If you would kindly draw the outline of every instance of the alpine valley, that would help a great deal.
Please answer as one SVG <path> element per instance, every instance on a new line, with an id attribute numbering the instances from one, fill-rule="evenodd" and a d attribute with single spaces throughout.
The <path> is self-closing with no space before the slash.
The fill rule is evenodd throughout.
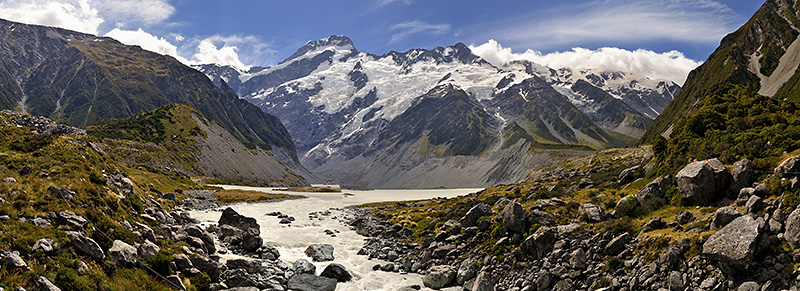
<path id="1" fill-rule="evenodd" d="M 585 155 L 594 150 L 633 144 L 681 89 L 677 84 L 666 80 L 655 80 L 622 72 L 606 72 L 588 69 L 550 68 L 526 61 L 518 61 L 496 66 L 477 56 L 464 44 L 375 55 L 358 51 L 351 40 L 344 36 L 332 36 L 316 41 L 310 41 L 285 60 L 272 67 L 255 67 L 245 72 L 229 66 L 207 65 L 194 66 L 222 87 L 230 87 L 243 98 L 282 120 L 296 145 L 301 163 L 315 175 L 309 177 L 310 181 L 378 188 L 418 188 L 483 186 L 514 182 L 525 175 L 531 167 L 551 163 L 561 157 Z"/>

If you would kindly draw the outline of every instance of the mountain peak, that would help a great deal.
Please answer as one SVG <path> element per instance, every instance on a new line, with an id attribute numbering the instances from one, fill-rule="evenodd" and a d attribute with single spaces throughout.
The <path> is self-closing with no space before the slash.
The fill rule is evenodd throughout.
<path id="1" fill-rule="evenodd" d="M 357 52 L 357 51 L 352 41 L 349 37 L 342 35 L 331 35 L 331 36 L 318 40 L 310 40 L 303 46 L 281 63 L 300 57 L 310 52 L 317 50 L 321 48 L 330 47 L 335 47 L 353 51 L 353 52 Z"/>

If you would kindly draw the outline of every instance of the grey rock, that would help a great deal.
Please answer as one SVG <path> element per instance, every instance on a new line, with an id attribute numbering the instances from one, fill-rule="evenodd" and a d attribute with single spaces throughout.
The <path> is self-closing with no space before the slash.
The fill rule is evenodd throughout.
<path id="1" fill-rule="evenodd" d="M 669 286 L 669 290 L 676 291 L 680 291 L 684 290 L 685 286 L 682 273 L 678 271 L 672 271 L 669 275 L 668 280 Z"/>
<path id="2" fill-rule="evenodd" d="M 102 260 L 105 258 L 105 254 L 98 244 L 92 239 L 85 236 L 79 232 L 71 231 L 67 231 L 66 233 L 72 245 L 81 253 L 87 255 L 92 258 L 96 260 Z"/>
<path id="3" fill-rule="evenodd" d="M 587 222 L 599 222 L 604 221 L 604 214 L 601 208 L 590 203 L 585 203 L 579 207 L 578 212 L 581 217 Z"/>
<path id="4" fill-rule="evenodd" d="M 795 176 L 798 176 L 798 173 L 800 173 L 800 156 L 796 156 L 788 159 L 782 162 L 779 166 L 774 169 L 774 173 L 779 176 L 777 177 L 790 179 Z"/>
<path id="5" fill-rule="evenodd" d="M 14 251 L 15 252 L 4 252 L 3 255 L 6 267 L 10 269 L 20 269 L 27 270 L 30 268 L 29 267 L 25 261 L 21 258 L 18 252 Z"/>
<path id="6" fill-rule="evenodd" d="M 84 217 L 68 212 L 64 211 L 57 212 L 57 220 L 59 224 L 68 226 L 69 227 L 80 230 L 83 229 L 88 222 Z"/>
<path id="7" fill-rule="evenodd" d="M 556 291 L 571 291 L 575 290 L 573 282 L 570 279 L 566 278 L 568 279 L 563 279 L 559 281 L 553 286 L 553 290 Z"/>
<path id="8" fill-rule="evenodd" d="M 536 285 L 538 286 L 538 290 L 550 290 L 551 287 L 555 284 L 558 279 L 557 275 L 549 271 L 546 271 L 541 273 L 540 272 L 539 276 L 536 281 Z"/>
<path id="9" fill-rule="evenodd" d="M 740 189 L 738 193 L 739 193 L 736 200 L 736 204 L 740 206 L 744 206 L 749 198 L 754 195 L 756 189 L 751 187 L 745 187 Z"/>
<path id="10" fill-rule="evenodd" d="M 207 273 L 212 280 L 212 282 L 220 282 L 221 270 L 224 266 L 223 266 L 218 262 L 212 260 L 205 256 L 201 255 L 196 255 L 189 258 L 193 266 L 203 272 Z"/>
<path id="11" fill-rule="evenodd" d="M 661 176 L 649 183 L 644 187 L 636 194 L 636 198 L 639 205 L 647 208 L 648 209 L 653 209 L 664 204 L 666 202 L 665 197 L 665 193 L 670 187 L 672 182 L 669 176 Z"/>
<path id="12" fill-rule="evenodd" d="M 257 234 L 247 233 L 243 238 L 241 244 L 243 249 L 249 252 L 254 252 L 256 251 L 263 246 L 263 239 Z"/>
<path id="13" fill-rule="evenodd" d="M 535 209 L 534 209 L 527 213 L 528 223 L 532 225 L 537 224 L 543 226 L 555 226 L 556 224 L 555 220 L 549 213 Z"/>
<path id="14" fill-rule="evenodd" d="M 329 244 L 311 244 L 304 252 L 307 256 L 311 257 L 313 261 L 317 262 L 330 261 L 334 260 L 334 247 Z"/>
<path id="15" fill-rule="evenodd" d="M 312 275 L 316 273 L 316 266 L 314 265 L 310 262 L 304 259 L 298 259 L 298 260 L 294 262 L 292 268 L 296 274 L 312 274 Z"/>
<path id="16" fill-rule="evenodd" d="M 227 207 L 223 212 L 218 222 L 218 226 L 228 225 L 256 235 L 260 235 L 260 227 L 257 222 L 255 218 L 245 216 L 241 215 L 230 207 Z"/>
<path id="17" fill-rule="evenodd" d="M 726 272 L 732 274 L 736 274 L 740 273 L 746 269 L 760 250 L 763 237 L 762 230 L 765 224 L 764 219 L 760 218 L 757 219 L 750 215 L 738 217 L 709 238 L 703 245 L 703 254 L 717 265 L 721 269 Z"/>
<path id="18" fill-rule="evenodd" d="M 694 220 L 695 219 L 694 215 L 691 212 L 683 210 L 677 215 L 676 220 L 679 224 L 686 224 Z"/>
<path id="19" fill-rule="evenodd" d="M 176 254 L 174 257 L 173 261 L 178 270 L 182 270 L 194 268 L 193 264 L 189 258 L 186 254 Z"/>
<path id="20" fill-rule="evenodd" d="M 345 282 L 350 281 L 353 277 L 351 273 L 342 265 L 337 263 L 332 263 L 325 267 L 325 268 L 320 275 L 321 276 L 335 279 L 339 282 Z"/>
<path id="21" fill-rule="evenodd" d="M 712 229 L 717 228 L 723 227 L 738 217 L 739 217 L 743 214 L 733 207 L 729 206 L 725 206 L 727 207 L 722 207 L 718 209 L 714 213 L 711 224 Z"/>
<path id="22" fill-rule="evenodd" d="M 796 249 L 800 248 L 800 207 L 792 211 L 786 220 L 784 238 L 789 244 L 792 248 Z"/>
<path id="23" fill-rule="evenodd" d="M 52 186 L 48 188 L 48 191 L 58 198 L 65 199 L 72 199 L 76 194 L 75 192 L 67 189 Z M 40 175 L 43 173 L 39 173 Z"/>
<path id="24" fill-rule="evenodd" d="M 480 272 L 477 276 L 474 282 L 471 291 L 494 291 L 495 282 L 491 277 L 490 273 L 486 272 Z"/>
<path id="25" fill-rule="evenodd" d="M 118 240 L 113 240 L 112 246 L 109 250 L 109 253 L 113 261 L 119 265 L 125 266 L 129 266 L 137 264 L 137 249 L 134 247 L 122 241 Z"/>
<path id="26" fill-rule="evenodd" d="M 491 208 L 487 205 L 483 203 L 479 203 L 472 207 L 465 215 L 465 216 L 461 218 L 460 222 L 463 227 L 477 226 L 478 221 L 481 217 L 491 215 L 492 213 Z"/>
<path id="27" fill-rule="evenodd" d="M 661 229 L 666 227 L 666 223 L 664 223 L 661 217 L 654 217 L 643 226 L 644 228 L 648 230 L 652 230 Z"/>
<path id="28" fill-rule="evenodd" d="M 40 290 L 45 291 L 61 291 L 61 289 L 53 284 L 50 280 L 43 276 L 39 276 L 37 280 L 37 282 L 40 286 Z"/>
<path id="29" fill-rule="evenodd" d="M 708 205 L 712 202 L 722 197 L 729 190 L 730 178 L 730 174 L 721 162 L 716 159 L 711 159 L 691 163 L 678 172 L 676 178 L 680 195 L 684 198 L 687 203 L 691 205 Z"/>
<path id="30" fill-rule="evenodd" d="M 587 264 L 587 259 L 585 251 L 581 248 L 578 248 L 570 254 L 569 262 L 572 268 L 575 269 L 582 270 L 586 268 Z"/>
<path id="31" fill-rule="evenodd" d="M 456 270 L 453 266 L 445 265 L 437 265 L 429 268 L 423 278 L 423 282 L 424 286 L 434 289 L 440 289 L 448 285 L 455 280 L 456 274 Z"/>
<path id="32" fill-rule="evenodd" d="M 238 269 L 242 269 L 250 273 L 257 273 L 261 271 L 262 264 L 260 260 L 247 258 L 241 258 L 239 259 L 230 259 L 226 261 L 226 266 L 228 270 Z"/>
<path id="33" fill-rule="evenodd" d="M 336 279 L 324 277 L 317 276 L 309 274 L 298 274 L 291 277 L 288 282 L 288 287 L 290 290 L 301 291 L 335 291 L 337 283 Z"/>
<path id="34" fill-rule="evenodd" d="M 745 205 L 745 212 L 749 214 L 755 214 L 759 211 L 760 211 L 763 205 L 762 198 L 754 195 L 750 197 Z"/>
<path id="35" fill-rule="evenodd" d="M 735 162 L 731 170 L 731 177 L 732 179 L 730 188 L 732 193 L 739 193 L 742 188 L 748 187 L 752 184 L 754 177 L 754 171 L 755 171 L 753 163 L 749 159 L 745 159 Z"/>
<path id="36" fill-rule="evenodd" d="M 137 252 L 139 256 L 146 260 L 150 259 L 152 257 L 161 250 L 157 245 L 148 240 L 145 240 L 145 242 L 141 244 L 137 247 Z"/>
<path id="37" fill-rule="evenodd" d="M 41 227 L 46 227 L 51 226 L 51 222 L 47 219 L 40 217 L 35 217 L 30 221 L 35 225 Z"/>
<path id="38" fill-rule="evenodd" d="M 254 278 L 247 270 L 243 269 L 231 269 L 224 271 L 222 277 L 225 278 L 224 283 L 229 287 L 243 287 L 256 286 L 257 284 Z"/>
<path id="39" fill-rule="evenodd" d="M 760 291 L 761 289 L 761 287 L 757 282 L 749 281 L 741 284 L 737 289 L 737 291 Z"/>
<path id="40" fill-rule="evenodd" d="M 176 290 L 187 290 L 181 279 L 178 275 L 170 275 L 166 277 L 166 281 L 170 282 L 169 283 L 168 285 L 172 288 Z"/>
<path id="41" fill-rule="evenodd" d="M 191 225 L 184 228 L 184 231 L 190 236 L 200 238 L 203 242 L 205 246 L 206 251 L 210 254 L 216 253 L 216 249 L 213 236 L 207 231 L 202 229 L 196 225 Z"/>
<path id="42" fill-rule="evenodd" d="M 476 261 L 473 259 L 468 259 L 461 262 L 457 271 L 456 276 L 456 283 L 459 285 L 464 285 L 465 282 L 475 277 L 478 270 L 477 266 L 475 264 Z"/>
<path id="43" fill-rule="evenodd" d="M 546 256 L 552 251 L 557 238 L 557 232 L 556 228 L 546 227 L 541 227 L 536 232 L 525 239 L 521 246 L 522 251 L 523 251 L 530 256 L 538 260 Z"/>
<path id="44" fill-rule="evenodd" d="M 617 203 L 615 207 L 615 213 L 614 215 L 619 217 L 622 216 L 630 216 L 634 215 L 636 211 L 640 206 L 637 199 L 635 195 L 628 195 L 621 198 Z"/>
<path id="45" fill-rule="evenodd" d="M 527 230 L 526 220 L 526 216 L 525 211 L 519 203 L 515 202 L 512 202 L 507 204 L 502 212 L 502 221 L 503 225 L 507 230 L 512 231 L 519 233 L 525 233 Z"/>
<path id="46" fill-rule="evenodd" d="M 631 242 L 632 237 L 629 233 L 625 232 L 625 233 L 619 235 L 613 239 L 605 246 L 605 250 L 606 254 L 611 255 L 617 255 L 625 249 L 627 244 Z"/>
<path id="47" fill-rule="evenodd" d="M 32 252 L 36 252 L 35 251 L 40 249 L 46 253 L 50 253 L 54 249 L 52 245 L 53 244 L 53 240 L 48 238 L 43 238 L 41 239 L 40 239 L 35 243 L 31 249 Z"/>
<path id="48" fill-rule="evenodd" d="M 634 181 L 637 177 L 638 171 L 641 167 L 637 165 L 638 166 L 633 166 L 633 167 L 622 170 L 618 176 L 618 182 L 622 185 L 627 184 Z"/>
<path id="49" fill-rule="evenodd" d="M 8 177 L 1 180 L 3 181 L 1 182 L 6 183 L 17 183 L 17 179 L 12 177 Z"/>

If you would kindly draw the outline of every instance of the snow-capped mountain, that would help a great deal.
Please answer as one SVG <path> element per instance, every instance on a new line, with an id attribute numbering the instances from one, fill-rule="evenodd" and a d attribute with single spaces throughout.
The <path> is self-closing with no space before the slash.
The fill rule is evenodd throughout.
<path id="1" fill-rule="evenodd" d="M 513 149 L 527 152 L 527 148 L 514 147 L 518 143 L 540 148 L 571 146 L 601 148 L 632 143 L 671 99 L 678 89 L 674 83 L 637 77 L 622 73 L 607 73 L 588 70 L 551 69 L 529 62 L 515 62 L 503 67 L 494 66 L 474 54 L 463 44 L 431 49 L 413 49 L 403 53 L 392 51 L 381 56 L 359 52 L 348 37 L 332 36 L 321 40 L 309 42 L 276 66 L 240 71 L 230 67 L 206 65 L 196 67 L 218 83 L 222 80 L 242 97 L 281 119 L 294 139 L 303 165 L 315 172 L 346 167 L 364 177 L 378 167 L 387 175 L 397 176 L 427 163 L 427 169 L 440 168 L 452 157 L 483 159 L 485 164 L 497 165 L 497 159 Z M 514 174 L 489 176 L 488 169 L 472 169 L 482 179 L 478 185 L 515 180 Z M 372 186 L 387 186 L 386 182 L 373 179 L 357 181 Z M 520 165 L 506 165 L 504 172 L 511 173 Z M 438 159 L 437 166 L 430 165 L 433 158 Z"/>

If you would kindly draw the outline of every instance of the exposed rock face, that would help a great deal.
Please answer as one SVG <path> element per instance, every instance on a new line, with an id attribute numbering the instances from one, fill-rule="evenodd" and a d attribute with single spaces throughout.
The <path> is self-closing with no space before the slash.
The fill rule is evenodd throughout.
<path id="1" fill-rule="evenodd" d="M 791 178 L 800 175 L 800 156 L 796 156 L 788 159 L 782 162 L 779 166 L 774 169 L 775 174 L 782 178 Z"/>
<path id="2" fill-rule="evenodd" d="M 31 248 L 31 251 L 35 251 L 40 249 L 46 253 L 53 251 L 53 248 L 52 243 L 53 243 L 52 239 L 46 238 L 41 238 L 43 239 L 39 239 Z"/>
<path id="3" fill-rule="evenodd" d="M 606 246 L 605 250 L 606 254 L 611 255 L 616 255 L 623 251 L 628 243 L 632 240 L 631 234 L 626 232 L 619 235 L 609 242 Z"/>
<path id="4" fill-rule="evenodd" d="M 527 231 L 526 222 L 526 217 L 525 211 L 520 204 L 516 202 L 507 204 L 502 213 L 502 222 L 504 227 L 508 230 L 513 231 L 519 233 L 524 233 Z"/>
<path id="5" fill-rule="evenodd" d="M 708 258 L 715 262 L 721 269 L 730 274 L 736 274 L 745 271 L 760 250 L 765 222 L 763 218 L 757 219 L 750 215 L 746 215 L 735 219 L 729 224 L 713 235 L 703 244 L 703 254 Z"/>
<path id="6" fill-rule="evenodd" d="M 137 262 L 137 249 L 134 247 L 122 241 L 118 240 L 114 240 L 112 246 L 109 250 L 112 260 L 119 265 L 126 266 L 135 265 Z"/>
<path id="7" fill-rule="evenodd" d="M 21 258 L 18 252 L 14 251 L 15 252 L 5 252 L 2 254 L 4 258 L 5 264 L 9 269 L 20 269 L 27 270 L 30 268 L 29 267 L 25 261 Z"/>
<path id="8" fill-rule="evenodd" d="M 38 283 L 42 291 L 61 291 L 61 289 L 53 284 L 50 280 L 43 276 L 39 276 L 38 280 L 37 278 L 37 283 Z"/>
<path id="9" fill-rule="evenodd" d="M 305 250 L 305 254 L 310 257 L 311 257 L 313 261 L 317 262 L 330 261 L 334 260 L 334 247 L 329 244 L 312 244 Z"/>
<path id="10" fill-rule="evenodd" d="M 555 226 L 556 223 L 553 217 L 548 213 L 539 210 L 533 209 L 528 213 L 527 217 L 528 219 L 528 223 L 532 225 L 536 224 L 544 226 Z"/>
<path id="11" fill-rule="evenodd" d="M 800 248 L 800 207 L 791 212 L 786 221 L 784 237 L 792 248 L 796 249 Z"/>
<path id="12" fill-rule="evenodd" d="M 145 242 L 141 244 L 137 247 L 137 252 L 139 256 L 146 260 L 150 258 L 160 251 L 162 249 L 155 244 L 148 240 L 145 240 Z"/>
<path id="13" fill-rule="evenodd" d="M 671 180 L 669 176 L 662 176 L 657 178 L 653 182 L 649 183 L 644 187 L 636 194 L 636 198 L 638 202 L 641 206 L 652 208 L 660 206 L 665 203 L 665 194 L 672 184 Z"/>
<path id="14" fill-rule="evenodd" d="M 205 248 L 210 255 L 216 252 L 216 248 L 214 242 L 213 236 L 208 232 L 202 229 L 196 225 L 190 225 L 186 227 L 185 226 L 184 231 L 190 236 L 198 238 L 202 240 Z"/>
<path id="15" fill-rule="evenodd" d="M 746 187 L 750 187 L 753 181 L 754 177 L 754 166 L 752 162 L 748 159 L 745 159 L 735 162 L 731 170 L 731 175 L 732 179 L 731 184 L 731 193 L 739 193 L 741 189 Z"/>
<path id="16" fill-rule="evenodd" d="M 714 215 L 711 224 L 711 228 L 718 228 L 723 227 L 738 217 L 739 217 L 743 214 L 733 207 L 729 206 L 718 208 Z"/>
<path id="17" fill-rule="evenodd" d="M 492 214 L 491 208 L 487 205 L 483 203 L 479 203 L 471 208 L 460 221 L 461 225 L 464 227 L 477 226 L 477 223 L 480 217 L 486 216 Z"/>
<path id="18" fill-rule="evenodd" d="M 93 239 L 85 237 L 84 235 L 78 232 L 68 231 L 67 236 L 70 240 L 73 246 L 80 252 L 96 260 L 102 260 L 106 257 L 103 251 L 100 247 Z"/>
<path id="19" fill-rule="evenodd" d="M 307 274 L 297 274 L 289 279 L 288 286 L 290 290 L 303 291 L 334 291 L 336 288 L 337 280 L 335 279 Z"/>
<path id="20" fill-rule="evenodd" d="M 434 267 L 429 268 L 427 272 L 423 278 L 423 284 L 427 287 L 434 289 L 440 289 L 448 285 L 455 280 L 456 275 L 456 271 L 453 266 L 445 265 L 432 266 Z"/>
<path id="21" fill-rule="evenodd" d="M 323 270 L 320 276 L 325 277 L 336 279 L 339 282 L 345 282 L 350 281 L 353 277 L 351 273 L 342 265 L 337 263 L 331 263 Z"/>
<path id="22" fill-rule="evenodd" d="M 234 210 L 228 206 L 223 212 L 218 222 L 219 226 L 225 225 L 229 225 L 247 232 L 252 232 L 257 235 L 261 234 L 260 233 L 260 227 L 257 222 L 254 218 L 241 215 Z"/>
<path id="23" fill-rule="evenodd" d="M 522 250 L 530 256 L 536 259 L 542 258 L 552 251 L 557 237 L 557 232 L 555 228 L 546 227 L 542 227 L 524 241 L 521 246 Z"/>
<path id="24" fill-rule="evenodd" d="M 599 207 L 590 203 L 585 203 L 579 207 L 578 212 L 583 219 L 588 222 L 599 222 L 604 221 L 604 215 L 603 210 Z"/>
<path id="25" fill-rule="evenodd" d="M 730 174 L 721 162 L 715 158 L 715 159 L 693 162 L 682 169 L 676 176 L 679 192 L 690 205 L 706 205 L 724 196 L 728 192 L 730 181 Z"/>
<path id="26" fill-rule="evenodd" d="M 480 272 L 476 278 L 471 290 L 474 291 L 491 291 L 495 290 L 494 286 L 495 284 L 493 281 L 490 277 L 491 275 L 486 272 Z"/>
<path id="27" fill-rule="evenodd" d="M 640 168 L 638 165 L 633 167 L 625 169 L 618 174 L 618 183 L 622 185 L 627 184 L 634 181 L 637 177 L 637 173 Z"/>
<path id="28" fill-rule="evenodd" d="M 62 211 L 57 213 L 57 218 L 59 223 L 73 228 L 81 231 L 88 222 L 85 218 L 66 211 Z"/>

